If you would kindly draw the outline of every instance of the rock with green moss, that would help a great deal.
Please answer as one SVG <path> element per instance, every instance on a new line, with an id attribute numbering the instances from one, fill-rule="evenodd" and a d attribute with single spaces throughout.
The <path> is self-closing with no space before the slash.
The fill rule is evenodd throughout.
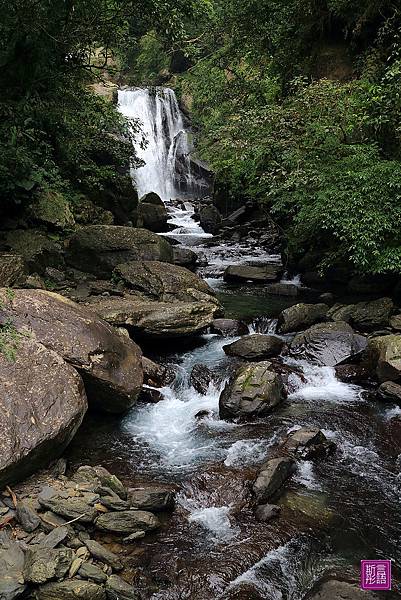
<path id="1" fill-rule="evenodd" d="M 220 396 L 219 405 L 220 418 L 225 419 L 244 419 L 255 418 L 267 415 L 278 405 L 284 400 L 285 396 L 284 388 L 281 376 L 277 373 L 271 370 L 272 364 L 267 361 L 242 366 L 237 370 L 226 385 Z"/>
<path id="2" fill-rule="evenodd" d="M 45 225 L 59 229 L 70 229 L 75 225 L 75 221 L 69 202 L 61 192 L 50 190 L 43 190 L 36 198 L 31 207 L 32 218 L 37 222 Z"/>
<path id="3" fill-rule="evenodd" d="M 370 339 L 365 356 L 365 360 L 369 368 L 376 372 L 377 377 L 381 382 L 398 380 L 401 376 L 401 334 L 394 334 L 385 336 L 375 337 Z"/>
<path id="4" fill-rule="evenodd" d="M 34 230 L 15 230 L 7 233 L 5 241 L 8 248 L 22 257 L 30 273 L 35 273 L 43 274 L 47 267 L 61 267 L 64 263 L 63 250 L 60 243 L 50 238 L 41 232 Z"/>
<path id="5" fill-rule="evenodd" d="M 114 218 L 111 212 L 97 205 L 89 199 L 84 196 L 80 196 L 71 206 L 76 223 L 83 225 L 114 225 Z"/>
<path id="6" fill-rule="evenodd" d="M 82 271 L 88 272 L 100 277 L 110 277 L 114 269 L 117 265 L 131 261 L 150 260 L 172 263 L 173 259 L 173 253 L 172 246 L 164 239 L 156 234 L 146 230 L 129 227 L 105 225 L 93 225 L 81 229 L 72 236 L 67 253 L 67 260 L 70 265 Z"/>
<path id="7" fill-rule="evenodd" d="M 278 331 L 282 333 L 287 333 L 297 331 L 309 327 L 314 324 L 326 320 L 326 316 L 329 309 L 328 305 L 323 303 L 315 304 L 310 304 L 300 303 L 287 308 L 280 313 L 278 320 Z"/>
<path id="8" fill-rule="evenodd" d="M 138 219 L 137 223 L 139 227 L 143 227 L 154 232 L 164 232 L 168 231 L 168 214 L 166 208 L 157 204 L 144 202 L 140 202 L 138 206 Z"/>
<path id="9" fill-rule="evenodd" d="M 27 271 L 25 261 L 21 255 L 13 253 L 0 253 L 0 287 L 9 287 L 23 285 L 26 279 Z"/>

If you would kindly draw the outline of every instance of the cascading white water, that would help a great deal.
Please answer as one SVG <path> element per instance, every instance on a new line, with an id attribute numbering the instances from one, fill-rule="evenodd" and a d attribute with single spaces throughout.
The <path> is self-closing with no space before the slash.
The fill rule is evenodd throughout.
<path id="1" fill-rule="evenodd" d="M 130 119 L 139 119 L 145 139 L 145 145 L 138 144 L 135 149 L 138 157 L 144 161 L 144 166 L 134 170 L 132 174 L 140 197 L 149 192 L 155 192 L 165 201 L 178 197 L 184 194 L 196 193 L 196 182 L 191 173 L 190 148 L 188 136 L 174 91 L 168 88 L 135 88 L 137 89 L 119 90 L 118 95 L 118 104 L 120 112 Z"/>

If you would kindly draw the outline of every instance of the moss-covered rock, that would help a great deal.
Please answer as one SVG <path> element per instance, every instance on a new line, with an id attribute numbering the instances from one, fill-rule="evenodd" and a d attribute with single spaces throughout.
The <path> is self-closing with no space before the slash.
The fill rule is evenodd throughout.
<path id="1" fill-rule="evenodd" d="M 9 249 L 22 256 L 30 273 L 37 273 L 42 274 L 47 267 L 58 267 L 64 265 L 63 250 L 61 244 L 48 237 L 41 232 L 33 230 L 16 230 L 8 232 L 5 242 Z"/>
<path id="2" fill-rule="evenodd" d="M 43 190 L 36 198 L 31 207 L 32 218 L 37 222 L 59 229 L 65 229 L 72 228 L 75 224 L 74 217 L 69 202 L 61 192 L 50 190 Z"/>
<path id="3" fill-rule="evenodd" d="M 375 371 L 378 378 L 381 382 L 398 380 L 401 376 L 401 334 L 389 335 L 371 338 L 369 342 L 365 357 L 368 367 Z"/>

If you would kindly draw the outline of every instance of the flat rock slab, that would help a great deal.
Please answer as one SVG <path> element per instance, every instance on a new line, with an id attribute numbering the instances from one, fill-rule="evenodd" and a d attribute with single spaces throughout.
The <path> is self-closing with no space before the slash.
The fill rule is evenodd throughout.
<path id="1" fill-rule="evenodd" d="M 87 409 L 87 401 L 83 383 L 79 374 L 56 353 L 33 339 L 23 336 L 17 337 L 14 360 L 0 353 L 0 409 L 2 417 L 0 421 L 0 486 L 20 480 L 59 456 L 75 434 Z"/>
<path id="2" fill-rule="evenodd" d="M 28 550 L 25 557 L 24 574 L 25 581 L 34 584 L 43 584 L 51 580 L 63 578 L 68 572 L 73 560 L 73 552 L 70 548 L 52 550 L 48 548 L 39 547 L 37 548 Z"/>
<path id="3" fill-rule="evenodd" d="M 63 517 L 69 519 L 77 519 L 83 523 L 90 523 L 94 521 L 98 514 L 97 510 L 82 498 L 78 497 L 64 498 L 60 496 L 54 496 L 46 500 L 40 497 L 39 501 L 42 506 Z"/>
<path id="4" fill-rule="evenodd" d="M 138 592 L 134 588 L 119 577 L 115 575 L 113 575 L 108 578 L 106 585 L 107 600 L 140 600 L 141 597 Z"/>
<path id="5" fill-rule="evenodd" d="M 233 265 L 226 268 L 223 277 L 226 282 L 231 283 L 250 281 L 257 283 L 266 283 L 278 280 L 283 272 L 283 266 L 279 263 L 272 263 L 270 264 L 254 266 L 240 265 Z"/>
<path id="6" fill-rule="evenodd" d="M 259 474 L 254 484 L 253 489 L 258 504 L 265 504 L 278 494 L 285 482 L 293 473 L 295 469 L 295 462 L 292 458 L 284 457 L 269 460 L 263 465 Z"/>
<path id="7" fill-rule="evenodd" d="M 209 326 L 221 309 L 217 302 L 156 302 L 138 299 L 134 296 L 123 298 L 99 298 L 85 305 L 97 314 L 104 320 L 113 325 L 126 327 L 136 335 L 142 338 L 157 339 L 171 339 L 190 336 L 201 332 Z"/>
<path id="8" fill-rule="evenodd" d="M 94 540 L 86 540 L 85 544 L 90 553 L 94 558 L 99 560 L 104 563 L 110 565 L 114 570 L 118 571 L 122 570 L 123 566 L 120 560 L 117 555 L 110 551 L 102 545 Z"/>
<path id="9" fill-rule="evenodd" d="M 156 516 L 150 512 L 134 510 L 115 513 L 106 513 L 98 517 L 95 523 L 96 527 L 101 530 L 126 535 L 140 531 L 151 531 L 158 528 L 160 524 Z"/>
<path id="10" fill-rule="evenodd" d="M 14 290 L 12 295 L 3 288 L 0 292 L 0 301 L 2 308 L 0 312 L 0 321 L 12 320 L 16 328 L 34 337 L 47 348 L 54 351 L 79 371 L 83 378 L 91 405 L 101 410 L 118 413 L 125 411 L 135 403 L 142 386 L 143 378 L 141 352 L 138 346 L 128 338 L 119 335 L 111 326 L 83 307 L 57 294 L 40 290 Z"/>
<path id="11" fill-rule="evenodd" d="M 146 488 L 144 489 L 135 489 L 129 490 L 129 501 L 132 508 L 148 511 L 155 512 L 163 511 L 172 509 L 174 506 L 174 492 L 169 489 L 163 488 Z"/>

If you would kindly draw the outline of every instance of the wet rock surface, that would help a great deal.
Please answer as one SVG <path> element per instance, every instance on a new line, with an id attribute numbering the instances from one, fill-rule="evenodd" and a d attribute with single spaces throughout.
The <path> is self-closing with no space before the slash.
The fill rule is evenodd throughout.
<path id="1" fill-rule="evenodd" d="M 381 382 L 390 381 L 395 381 L 401 377 L 401 335 L 389 335 L 374 337 L 370 339 L 365 358 L 367 367 L 375 371 L 378 378 Z"/>
<path id="2" fill-rule="evenodd" d="M 329 308 L 325 303 L 317 304 L 307 304 L 301 303 L 290 307 L 281 312 L 278 319 L 278 331 L 281 333 L 288 333 L 304 329 L 316 323 L 327 320 L 326 319 Z"/>
<path id="3" fill-rule="evenodd" d="M 276 263 L 271 264 L 256 266 L 236 265 L 227 267 L 224 273 L 224 280 L 229 283 L 244 282 L 249 281 L 257 283 L 266 283 L 278 280 L 283 272 L 282 264 Z"/>
<path id="4" fill-rule="evenodd" d="M 119 335 L 112 327 L 81 306 L 57 294 L 36 290 L 15 290 L 11 296 L 4 289 L 0 291 L 2 307 L 0 313 L 1 322 L 11 319 L 15 327 L 26 335 L 34 336 L 38 342 L 58 354 L 81 373 L 91 405 L 107 412 L 124 412 L 133 405 L 141 389 L 143 376 L 142 371 L 141 352 L 138 346 L 129 339 Z"/>
<path id="5" fill-rule="evenodd" d="M 248 326 L 244 323 L 240 321 L 233 319 L 228 319 L 222 318 L 213 320 L 211 327 L 211 331 L 224 337 L 239 336 L 249 334 L 249 330 Z"/>
<path id="6" fill-rule="evenodd" d="M 356 304 L 348 305 L 335 304 L 328 312 L 329 318 L 335 321 L 345 321 L 359 329 L 371 331 L 375 329 L 389 324 L 390 316 L 394 308 L 394 304 L 391 298 L 380 298 L 380 299 L 368 302 L 361 302 Z"/>
<path id="7" fill-rule="evenodd" d="M 380 595 L 373 592 L 362 590 L 356 585 L 348 582 L 332 580 L 322 583 L 317 591 L 307 596 L 307 600 L 332 600 L 336 599 L 347 600 L 377 600 Z M 388 595 L 384 592 L 384 599 Z"/>
<path id="8" fill-rule="evenodd" d="M 245 336 L 229 345 L 223 347 L 224 352 L 229 356 L 237 357 L 251 361 L 260 361 L 279 355 L 285 344 L 281 338 L 271 335 L 253 334 L 251 335 Z"/>
<path id="9" fill-rule="evenodd" d="M 262 467 L 253 486 L 253 490 L 257 503 L 262 505 L 274 498 L 281 490 L 285 482 L 295 471 L 295 461 L 291 458 L 283 457 L 268 460 Z"/>

